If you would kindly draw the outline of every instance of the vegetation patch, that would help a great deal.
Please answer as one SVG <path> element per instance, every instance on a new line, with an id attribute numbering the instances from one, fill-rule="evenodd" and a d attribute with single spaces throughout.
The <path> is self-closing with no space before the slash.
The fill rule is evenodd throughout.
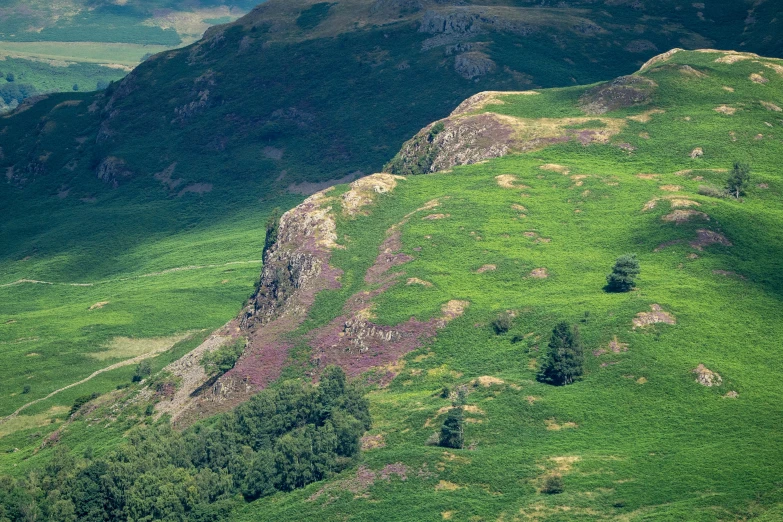
<path id="1" fill-rule="evenodd" d="M 177 335 L 159 338 L 143 338 L 139 339 L 124 337 L 119 337 L 115 338 L 106 346 L 104 351 L 90 353 L 90 356 L 102 361 L 113 359 L 119 359 L 132 358 L 144 355 L 151 355 L 163 352 L 169 349 L 177 343 L 191 336 L 193 332 L 188 332 Z"/>

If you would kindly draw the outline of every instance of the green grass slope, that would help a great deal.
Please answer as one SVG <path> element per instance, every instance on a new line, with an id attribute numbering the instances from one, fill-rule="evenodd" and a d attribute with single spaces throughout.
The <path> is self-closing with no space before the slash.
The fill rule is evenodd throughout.
<path id="1" fill-rule="evenodd" d="M 258 271 L 258 264 L 226 265 L 260 260 L 265 216 L 276 206 L 288 209 L 321 185 L 379 170 L 404 141 L 429 122 L 443 117 L 468 96 L 484 89 L 514 89 L 592 82 L 632 71 L 655 51 L 716 31 L 709 43 L 735 42 L 738 32 L 716 19 L 703 23 L 687 6 L 662 20 L 631 30 L 629 23 L 665 13 L 662 7 L 607 6 L 607 14 L 584 4 L 543 10 L 531 4 L 494 3 L 487 7 L 359 1 L 325 7 L 311 2 L 271 2 L 260 7 L 236 24 L 214 29 L 197 45 L 159 55 L 138 67 L 126 80 L 99 94 L 74 92 L 52 95 L 0 119 L 1 224 L 0 287 L 4 307 L 0 330 L 2 416 L 125 358 L 103 362 L 87 355 L 111 344 L 116 337 L 158 338 L 216 326 L 230 319 L 250 292 Z M 76 395 L 108 390 L 126 380 L 123 375 L 92 390 L 92 381 L 54 396 L 44 404 L 67 408 Z M 771 45 L 749 38 L 767 32 L 768 12 L 744 32 L 749 47 Z M 466 54 L 465 64 L 490 64 L 478 77 L 462 77 L 471 70 L 457 68 L 457 57 Z M 83 59 L 105 60 L 94 47 L 78 47 Z M 159 288 L 138 277 L 164 271 Z M 34 41 L 36 51 L 49 56 L 54 44 Z M 655 45 L 629 47 L 641 32 Z M 36 445 L 32 438 L 24 444 L 6 441 L 5 448 Z M 459 29 L 465 16 L 473 20 L 470 31 Z M 89 307 L 105 300 L 111 304 L 91 311 Z M 54 284 L 15 283 L 26 279 Z M 184 272 L 171 269 L 206 267 Z"/>
<path id="2" fill-rule="evenodd" d="M 622 3 L 608 7 L 617 26 L 600 12 L 554 9 L 554 20 L 569 20 L 553 29 L 551 16 L 531 35 L 486 26 L 462 40 L 422 51 L 425 40 L 441 36 L 417 29 L 428 8 L 405 12 L 404 4 L 364 3 L 350 17 L 345 5 L 309 11 L 311 3 L 273 2 L 233 26 L 212 31 L 201 44 L 144 62 L 126 81 L 101 94 L 70 93 L 52 96 L 0 120 L 0 170 L 6 183 L 0 194 L 0 303 L 0 416 L 105 369 L 156 349 L 152 340 L 166 339 L 172 350 L 151 360 L 156 370 L 194 346 L 199 337 L 236 316 L 258 275 L 266 215 L 275 206 L 290 208 L 322 182 L 379 170 L 403 142 L 428 122 L 442 118 L 467 96 L 484 89 L 518 89 L 592 82 L 629 72 L 656 51 L 631 52 L 624 48 L 638 37 L 633 22 L 671 12 L 672 19 L 698 23 L 694 11 L 676 11 L 671 3 L 640 11 Z M 741 204 L 695 197 L 732 243 L 725 266 L 702 267 L 704 278 L 714 270 L 736 271 L 747 280 L 716 279 L 724 289 L 742 283 L 775 301 L 780 284 L 776 277 L 777 244 L 763 226 L 776 222 L 775 206 L 764 202 L 779 190 L 774 172 L 779 118 L 759 100 L 782 106 L 777 73 L 750 60 L 734 64 L 714 64 L 709 55 L 682 54 L 674 57 L 712 74 L 708 79 L 686 76 L 679 70 L 648 73 L 659 85 L 654 104 L 667 109 L 646 124 L 629 120 L 614 140 L 637 148 L 632 154 L 618 147 L 569 145 L 493 162 L 529 161 L 529 171 L 552 183 L 577 184 L 560 174 L 536 170 L 543 162 L 563 163 L 575 173 L 621 176 L 628 187 L 649 187 L 648 200 L 660 194 L 654 181 L 631 178 L 634 173 L 658 173 L 692 192 L 699 181 L 671 176 L 684 168 L 727 168 L 735 157 L 752 162 L 759 182 L 768 184 Z M 665 259 L 686 248 L 683 244 L 652 256 L 648 250 L 671 238 L 664 228 L 635 229 L 631 241 L 607 217 L 605 247 L 583 262 L 579 228 L 569 231 L 571 242 L 534 244 L 529 259 L 515 258 L 519 245 L 504 253 L 518 269 L 499 261 L 465 258 L 476 265 L 451 280 L 445 292 L 473 302 L 466 318 L 453 325 L 458 339 L 467 332 L 501 342 L 472 324 L 489 321 L 500 308 L 516 308 L 516 292 L 503 286 L 504 276 L 522 286 L 536 282 L 520 277 L 539 265 L 548 267 L 551 276 L 540 284 L 572 284 L 555 258 L 535 258 L 550 248 L 571 248 L 572 274 L 594 271 L 581 292 L 594 292 L 570 318 L 591 310 L 589 322 L 612 310 L 598 288 L 614 257 L 630 249 L 643 254 L 644 279 L 661 272 L 650 259 Z M 46 461 L 48 450 L 40 451 L 42 440 L 61 425 L 76 397 L 94 392 L 105 393 L 129 381 L 134 364 L 106 372 L 29 407 L 11 424 L 0 425 L 0 470 L 16 474 Z M 314 312 L 314 324 L 324 324 L 361 283 L 361 271 L 371 264 L 386 228 L 410 210 L 407 203 L 383 203 L 370 217 L 340 224 L 357 247 L 335 254 L 335 264 L 356 274 L 341 292 L 323 295 Z M 492 109 L 525 118 L 583 116 L 575 104 L 583 89 L 573 88 L 522 98 Z M 408 317 L 410 309 L 423 319 L 437 314 L 440 305 L 413 286 L 399 287 L 379 298 L 379 319 L 391 323 Z M 105 425 L 68 424 L 66 442 L 78 451 L 109 448 L 123 438 L 128 424 Z M 485 75 L 470 80 L 459 75 L 451 45 L 492 42 L 481 50 L 496 64 Z M 381 408 L 382 397 L 409 379 L 401 379 L 374 399 L 379 432 L 388 433 L 386 447 L 417 455 L 430 451 L 385 428 L 401 421 Z M 459 178 L 440 175 L 403 182 L 393 197 L 430 201 Z M 656 23 L 645 26 L 657 48 L 666 49 L 695 30 Z M 543 340 L 552 322 L 573 306 L 564 301 L 528 321 Z M 503 362 L 486 362 L 478 355 L 459 364 L 463 375 L 488 375 Z M 449 377 L 451 369 L 437 369 L 464 356 L 454 354 L 433 367 L 427 358 L 424 389 Z M 530 379 L 529 358 L 512 347 L 504 348 L 524 364 L 500 376 L 514 384 Z M 654 294 L 655 299 L 623 313 L 626 320 L 656 301 L 677 316 L 680 329 L 686 309 L 671 309 L 674 296 Z M 748 47 L 764 44 L 762 35 L 774 22 L 759 15 L 747 29 Z M 705 357 L 704 364 L 717 371 L 745 397 L 746 380 Z M 421 280 L 445 279 L 455 268 L 435 258 Z M 578 218 L 586 218 L 595 179 L 589 177 L 571 199 L 586 202 Z M 588 33 L 568 15 L 599 23 L 618 43 Z M 476 174 L 476 185 L 459 188 L 483 201 L 483 190 L 496 185 Z M 290 514 L 310 505 L 291 497 L 274 499 Z M 707 21 L 722 32 L 712 35 L 716 47 L 739 34 Z M 621 220 L 637 219 L 658 225 L 657 214 L 620 213 Z M 469 243 L 455 238 L 444 244 L 453 258 Z M 699 170 L 692 174 L 719 185 L 725 174 Z M 515 17 L 504 12 L 501 21 L 539 13 L 525 2 Z M 477 296 L 485 291 L 507 296 L 495 306 Z M 498 269 L 474 277 L 468 272 L 493 262 Z M 694 261 L 682 260 L 684 268 L 713 262 L 706 254 Z M 712 111 L 721 104 L 735 105 L 734 116 Z M 712 334 L 726 322 L 727 313 L 713 318 Z M 750 489 L 741 489 L 734 505 L 745 505 Z M 692 161 L 688 154 L 700 145 L 706 156 Z M 584 327 L 594 344 L 609 341 Z M 766 84 L 750 82 L 749 74 L 763 73 Z M 668 228 L 686 233 L 696 222 Z M 491 207 L 465 205 L 489 216 Z M 554 409 L 547 418 L 571 421 Z M 616 198 L 622 184 L 604 187 Z M 433 398 L 425 401 L 429 408 L 446 404 Z M 328 514 L 335 516 L 346 505 L 337 503 Z M 680 80 L 667 82 L 653 76 L 660 73 Z M 722 90 L 722 74 L 735 93 Z M 414 428 L 426 438 L 434 428 Z M 753 306 L 766 302 L 749 293 Z M 443 226 L 445 220 L 419 224 Z M 555 36 L 568 43 L 554 46 Z M 444 343 L 451 329 L 438 336 Z"/>
<path id="3" fill-rule="evenodd" d="M 775 520 L 783 502 L 779 489 L 781 369 L 776 362 L 783 331 L 779 318 L 782 294 L 780 221 L 783 119 L 771 105 L 783 102 L 782 62 L 750 59 L 721 64 L 722 54 L 680 52 L 640 74 L 658 84 L 648 103 L 603 114 L 623 127 L 607 144 L 566 143 L 429 175 L 407 177 L 358 217 L 338 217 L 337 234 L 346 249 L 333 251 L 332 264 L 343 270 L 344 289 L 322 292 L 311 314 L 315 325 L 329 322 L 349 294 L 375 288 L 361 282 L 388 230 L 414 212 L 401 227 L 402 251 L 413 259 L 398 267 L 397 283 L 368 303 L 377 323 L 396 326 L 413 316 L 422 321 L 438 316 L 443 302 L 456 299 L 470 302 L 464 314 L 392 369 L 397 375 L 389 386 L 369 393 L 374 421 L 361 467 L 298 492 L 262 499 L 246 507 L 236 520 L 703 520 Z M 535 369 L 555 322 L 562 320 L 579 325 L 587 347 L 585 379 L 567 387 L 553 387 L 535 382 Z M 500 96 L 503 103 L 482 109 L 524 118 L 580 111 L 560 100 L 580 98 L 585 87 L 542 92 L 537 96 Z M 425 444 L 443 420 L 450 401 L 439 396 L 442 388 L 467 388 L 466 450 L 447 450 Z M 643 269 L 636 292 L 609 295 L 601 289 L 615 257 L 636 251 Z M 700 185 L 722 186 L 734 159 L 753 165 L 753 184 L 742 201 L 700 195 Z M 634 327 L 633 321 L 657 304 L 677 322 Z M 564 476 L 565 491 L 557 496 L 539 493 L 545 477 L 553 472 Z M 722 376 L 721 386 L 700 386 L 693 371 L 700 364 Z M 516 315 L 510 332 L 497 336 L 489 323 L 505 310 Z M 723 235 L 722 244 L 697 243 L 701 229 Z M 685 209 L 702 212 L 678 223 L 666 216 Z M 539 268 L 547 268 L 547 278 L 530 276 Z M 714 110 L 723 106 L 737 109 L 732 115 Z M 704 157 L 690 158 L 696 147 L 703 148 Z M 763 75 L 765 83 L 752 82 L 753 74 Z M 439 206 L 420 210 L 435 198 Z M 429 285 L 405 283 L 414 278 Z M 610 341 L 622 343 L 613 352 Z"/>

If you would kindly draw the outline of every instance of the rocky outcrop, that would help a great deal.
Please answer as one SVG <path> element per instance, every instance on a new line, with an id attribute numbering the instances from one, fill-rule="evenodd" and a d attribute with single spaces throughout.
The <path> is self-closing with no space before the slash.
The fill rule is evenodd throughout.
<path id="1" fill-rule="evenodd" d="M 257 291 L 243 313 L 240 324 L 243 329 L 265 324 L 285 313 L 304 314 L 318 291 L 328 287 L 335 287 L 337 272 L 329 267 L 330 252 L 336 245 L 335 223 L 326 190 L 313 195 L 296 208 L 281 216 L 277 242 L 268 250 Z"/>
<path id="2" fill-rule="evenodd" d="M 491 73 L 495 71 L 497 67 L 496 63 L 486 54 L 482 52 L 475 51 L 471 52 L 466 52 L 455 57 L 455 71 L 461 76 L 466 79 L 474 79 Z"/>
<path id="3" fill-rule="evenodd" d="M 478 13 L 474 13 L 462 11 L 443 13 L 430 10 L 425 13 L 421 21 L 419 32 L 431 34 L 450 34 L 465 35 L 471 33 L 477 34 L 481 29 L 480 16 Z"/>
<path id="4" fill-rule="evenodd" d="M 650 101 L 657 85 L 653 80 L 640 76 L 624 76 L 607 83 L 600 85 L 588 90 L 580 99 L 580 107 L 585 113 L 598 115 L 623 108 L 644 105 Z"/>
<path id="5" fill-rule="evenodd" d="M 625 124 L 625 120 L 606 118 L 601 120 L 585 118 L 540 119 L 530 120 L 492 113 L 468 114 L 464 112 L 493 102 L 492 92 L 483 97 L 477 96 L 474 105 L 467 104 L 464 109 L 458 108 L 452 116 L 420 131 L 415 137 L 404 144 L 401 150 L 385 167 L 386 172 L 404 175 L 420 174 L 446 170 L 454 166 L 472 164 L 489 159 L 500 157 L 512 152 L 526 152 L 573 140 L 585 146 L 595 143 L 608 143 L 611 137 L 617 134 Z"/>
<path id="6" fill-rule="evenodd" d="M 700 384 L 706 387 L 719 386 L 722 384 L 722 377 L 717 373 L 705 367 L 703 364 L 699 364 L 692 372 L 696 375 L 696 381 Z"/>
<path id="7" fill-rule="evenodd" d="M 491 114 L 481 114 L 453 120 L 447 120 L 424 129 L 415 137 L 404 144 L 402 149 L 386 167 L 386 171 L 398 174 L 420 174 L 445 170 L 455 165 L 464 165 L 505 155 L 508 151 L 512 142 L 513 128 L 501 120 L 498 116 Z"/>
<path id="8" fill-rule="evenodd" d="M 118 188 L 120 180 L 131 177 L 133 173 L 129 170 L 125 161 L 119 158 L 112 156 L 106 158 L 100 163 L 96 169 L 96 176 L 105 183 L 110 185 L 114 188 Z"/>

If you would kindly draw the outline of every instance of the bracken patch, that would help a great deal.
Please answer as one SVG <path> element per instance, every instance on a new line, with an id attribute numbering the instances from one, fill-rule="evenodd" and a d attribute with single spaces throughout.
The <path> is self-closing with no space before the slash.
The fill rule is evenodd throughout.
<path id="1" fill-rule="evenodd" d="M 704 220 L 709 221 L 709 216 L 705 213 L 689 209 L 685 210 L 675 210 L 669 214 L 662 216 L 661 220 L 668 222 L 673 222 L 677 224 L 683 223 L 688 221 L 694 218 L 699 218 Z"/>

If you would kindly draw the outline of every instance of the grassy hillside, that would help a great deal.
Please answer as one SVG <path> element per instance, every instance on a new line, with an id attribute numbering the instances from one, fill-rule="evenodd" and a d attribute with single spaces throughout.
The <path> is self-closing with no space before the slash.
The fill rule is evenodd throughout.
<path id="1" fill-rule="evenodd" d="M 717 31 L 709 43 L 728 46 L 740 33 L 716 20 L 702 23 L 689 6 L 669 12 L 671 24 L 647 19 L 665 13 L 662 6 L 637 10 L 620 3 L 598 11 L 588 4 L 545 9 L 529 4 L 494 2 L 487 7 L 357 1 L 330 6 L 308 2 L 269 2 L 237 23 L 212 30 L 203 41 L 184 49 L 160 54 L 138 67 L 127 79 L 98 94 L 73 92 L 50 96 L 0 119 L 0 170 L 4 175 L 0 204 L 4 217 L 0 230 L 0 290 L 5 308 L 0 332 L 5 372 L 0 388 L 4 414 L 151 348 L 143 339 L 175 336 L 220 325 L 235 315 L 257 277 L 266 216 L 275 207 L 289 208 L 325 185 L 380 170 L 404 141 L 429 122 L 444 117 L 465 98 L 483 89 L 514 90 L 592 82 L 631 72 L 654 52 L 696 38 L 697 31 Z M 109 389 L 126 382 L 130 366 L 112 373 L 67 390 L 43 403 L 68 408 L 76 396 Z M 105 362 L 89 355 L 124 337 L 141 339 L 139 348 Z M 749 48 L 777 45 L 750 38 L 775 26 L 767 12 L 743 31 Z M 4 44 L 16 53 L 21 45 L 34 45 L 36 53 L 54 59 L 60 44 L 48 42 L 19 42 Z M 71 46 L 81 59 L 98 63 L 108 58 L 93 46 Z M 5 448 L 34 447 L 38 439 L 3 441 Z M 118 46 L 123 63 L 144 49 Z M 164 272 L 154 285 L 139 276 Z M 634 44 L 641 32 L 654 46 Z M 55 412 L 35 422 L 39 425 L 60 414 Z M 44 281 L 57 284 L 15 283 L 20 280 Z M 185 271 L 170 271 L 191 266 L 208 268 Z M 111 304 L 89 311 L 93 305 L 106 301 Z M 643 28 L 628 24 L 646 21 Z"/>
<path id="2" fill-rule="evenodd" d="M 302 326 L 283 333 L 290 346 L 288 378 L 330 361 L 342 363 L 350 374 L 381 364 L 382 368 L 365 375 L 373 419 L 360 466 L 304 489 L 261 499 L 235 513 L 234 520 L 299 520 L 306 518 L 362 520 L 775 520 L 783 504 L 777 483 L 781 443 L 778 425 L 781 374 L 774 361 L 783 333 L 778 319 L 782 289 L 780 224 L 783 62 L 739 54 L 679 52 L 650 64 L 633 79 L 596 86 L 545 90 L 475 99 L 443 123 L 442 135 L 477 118 L 495 118 L 513 131 L 503 156 L 441 172 L 395 179 L 387 193 L 355 199 L 357 186 L 339 186 L 309 201 L 329 209 L 336 228 L 329 264 L 342 272 L 339 289 L 320 291 Z M 8 406 L 22 403 L 18 389 L 29 381 L 38 394 L 45 372 L 64 383 L 94 369 L 77 344 L 112 337 L 194 336 L 154 362 L 157 369 L 199 342 L 198 328 L 211 328 L 231 317 L 231 305 L 249 294 L 258 265 L 224 266 L 227 261 L 253 260 L 262 247 L 263 222 L 252 205 L 261 194 L 246 194 L 248 211 L 224 216 L 193 193 L 158 204 L 152 189 L 128 200 L 119 188 L 110 200 L 93 202 L 94 237 L 56 247 L 61 238 L 76 236 L 78 221 L 67 221 L 35 243 L 40 252 L 66 248 L 72 254 L 13 262 L 8 280 L 28 274 L 56 274 L 56 282 L 94 283 L 90 288 L 26 283 L 0 288 L 14 316 L 2 327 L 8 347 Z M 143 403 L 129 401 L 125 413 L 108 408 L 63 425 L 64 405 L 88 391 L 109 391 L 115 383 L 130 380 L 131 366 L 32 407 L 0 444 L 11 452 L 0 458 L 4 471 L 19 474 L 48 460 L 53 451 L 39 442 L 56 427 L 63 446 L 104 455 L 142 416 Z M 536 371 L 555 323 L 562 320 L 579 326 L 586 348 L 585 379 L 568 387 L 554 387 L 535 382 Z M 446 450 L 426 444 L 451 406 L 443 391 L 467 391 L 465 450 Z M 602 290 L 616 256 L 635 251 L 643 267 L 637 290 L 624 295 Z M 499 143 L 496 127 L 488 126 L 472 141 L 455 131 L 460 146 L 450 149 L 435 139 L 437 156 L 450 163 Z M 328 340 L 357 318 L 363 331 L 401 332 L 403 341 L 369 343 L 369 352 Z M 734 160 L 752 165 L 752 183 L 741 201 L 718 196 Z M 554 473 L 563 476 L 565 491 L 557 496 L 539 492 L 546 478 Z M 693 371 L 701 365 L 721 376 L 720 386 L 702 387 Z M 491 324 L 503 312 L 513 315 L 510 331 L 497 335 Z M 185 264 L 217 266 L 119 280 Z M 73 364 L 61 365 L 63 339 L 74 339 Z M 117 253 L 95 263 L 95 252 L 104 252 L 111 237 Z M 190 232 L 172 235 L 189 217 L 195 225 Z M 137 390 L 132 387 L 109 400 L 127 401 Z M 29 356 L 26 342 L 34 343 L 45 357 Z M 420 327 L 447 316 L 437 331 Z M 414 350 L 393 364 L 402 345 Z M 249 330 L 251 340 L 266 334 L 263 327 Z M 253 371 L 248 357 L 235 372 Z M 18 374 L 39 363 L 28 380 Z M 125 208 L 124 220 L 106 217 Z M 421 332 L 414 346 L 405 333 Z M 640 97 L 618 88 L 644 90 Z"/>
<path id="3" fill-rule="evenodd" d="M 256 501 L 239 514 L 238 520 L 298 520 L 317 517 L 329 520 L 774 520 L 782 506 L 777 471 L 782 457 L 778 424 L 781 375 L 775 360 L 782 333 L 778 318 L 781 298 L 779 222 L 781 134 L 783 121 L 772 105 L 782 101 L 783 76 L 771 68 L 782 63 L 748 59 L 728 64 L 719 53 L 679 53 L 642 73 L 658 85 L 647 103 L 602 114 L 622 128 L 607 144 L 567 143 L 434 174 L 407 177 L 358 217 L 337 217 L 337 235 L 346 250 L 333 250 L 332 265 L 344 271 L 342 290 L 321 293 L 310 317 L 316 325 L 328 324 L 349 296 L 378 288 L 361 282 L 384 239 L 397 226 L 408 262 L 394 268 L 394 284 L 367 303 L 372 323 L 402 328 L 411 315 L 422 322 L 438 315 L 444 302 L 457 299 L 469 302 L 465 314 L 390 369 L 396 376 L 390 384 L 369 394 L 374 422 L 361 468 L 300 491 Z M 585 379 L 568 387 L 553 387 L 535 382 L 535 370 L 555 323 L 561 319 L 580 326 L 587 349 Z M 481 109 L 526 120 L 546 114 L 580 115 L 578 106 L 561 101 L 580 99 L 586 88 L 543 91 L 537 96 L 499 96 L 502 103 Z M 454 389 L 467 388 L 466 450 L 446 450 L 425 444 L 443 420 L 451 401 L 440 397 L 442 388 Z M 636 251 L 643 267 L 637 291 L 612 295 L 601 290 L 615 257 Z M 722 186 L 733 159 L 753 164 L 753 184 L 742 201 L 701 195 L 703 185 Z M 565 492 L 557 496 L 539 493 L 544 478 L 554 472 L 564 476 Z M 657 304 L 676 324 L 633 325 Z M 702 387 L 693 371 L 701 364 L 723 377 L 720 386 Z M 490 323 L 505 310 L 516 315 L 509 333 L 496 335 Z M 337 188 L 324 203 L 335 207 L 345 189 Z M 530 275 L 546 267 L 547 278 Z M 697 146 L 705 156 L 690 158 Z M 754 73 L 769 81 L 755 84 Z"/>

